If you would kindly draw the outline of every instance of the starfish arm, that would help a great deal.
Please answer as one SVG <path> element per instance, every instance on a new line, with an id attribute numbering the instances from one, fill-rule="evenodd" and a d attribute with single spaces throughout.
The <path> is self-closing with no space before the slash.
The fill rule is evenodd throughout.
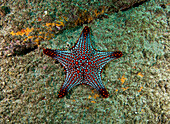
<path id="1" fill-rule="evenodd" d="M 83 54 L 88 53 L 88 51 L 94 51 L 94 47 L 93 49 L 90 39 L 90 30 L 88 26 L 85 26 L 79 38 L 76 43 L 72 48 L 72 50 L 77 52 L 80 53 L 85 53 Z"/>
<path id="2" fill-rule="evenodd" d="M 96 73 L 98 72 L 93 70 L 92 74 L 90 73 L 87 75 L 86 80 L 87 78 L 86 84 L 91 86 L 97 90 L 97 92 L 98 90 L 100 94 L 105 98 L 106 98 L 110 95 L 109 94 L 102 82 L 101 77 L 101 73 L 99 72 L 100 73 Z"/>
<path id="3" fill-rule="evenodd" d="M 73 57 L 71 52 L 69 51 L 54 50 L 48 49 L 43 49 L 43 53 L 53 58 L 54 59 L 58 60 L 66 69 L 66 70 L 70 67 L 72 67 L 70 66 L 74 63 L 72 63 L 72 59 Z"/>
<path id="4" fill-rule="evenodd" d="M 70 89 L 77 85 L 81 83 L 82 80 L 79 76 L 78 78 L 78 74 L 74 72 L 76 71 L 73 69 L 67 72 L 65 81 L 62 85 L 60 89 L 60 91 L 58 95 L 59 98 L 63 98 L 69 91 Z"/>
<path id="5" fill-rule="evenodd" d="M 94 56 L 95 60 L 94 58 L 95 63 L 98 67 L 103 68 L 107 63 L 111 61 L 119 58 L 123 56 L 121 55 L 123 55 L 121 51 L 116 51 L 114 52 L 97 52 Z"/>

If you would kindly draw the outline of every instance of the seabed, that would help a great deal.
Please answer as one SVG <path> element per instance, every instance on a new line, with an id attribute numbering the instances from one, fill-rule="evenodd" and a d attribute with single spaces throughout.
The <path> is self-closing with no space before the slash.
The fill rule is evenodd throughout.
<path id="1" fill-rule="evenodd" d="M 103 83 L 109 92 L 109 98 L 102 98 L 95 89 L 89 86 L 81 85 L 73 88 L 66 97 L 61 99 L 56 97 L 65 78 L 64 70 L 59 63 L 43 54 L 43 48 L 62 49 L 67 49 L 74 45 L 80 34 L 83 28 L 86 24 L 72 28 L 67 28 L 61 31 L 63 23 L 53 23 L 49 13 L 55 10 L 52 5 L 48 5 L 41 10 L 29 10 L 33 13 L 28 12 L 29 7 L 26 9 L 19 3 L 19 12 L 14 5 L 18 5 L 14 0 L 14 4 L 7 3 L 2 6 L 9 6 L 10 13 L 1 11 L 0 30 L 0 124 L 13 123 L 81 123 L 91 123 L 110 124 L 115 123 L 119 124 L 124 123 L 151 123 L 149 124 L 163 123 L 168 124 L 170 116 L 170 85 L 169 81 L 170 65 L 169 49 L 170 44 L 169 39 L 169 20 L 170 16 L 169 11 L 170 9 L 168 0 L 150 0 L 136 7 L 129 8 L 125 11 L 119 11 L 115 13 L 106 14 L 103 18 L 96 18 L 87 25 L 91 28 L 91 41 L 95 48 L 101 51 L 110 51 L 119 50 L 123 52 L 124 56 L 117 60 L 111 62 L 103 69 L 102 78 Z M 25 12 L 28 14 L 26 19 L 23 14 Z M 25 42 L 24 48 L 18 47 L 24 45 Z M 22 20 L 22 15 L 26 20 Z M 34 17 L 29 20 L 29 16 Z M 10 19 L 15 17 L 15 21 Z M 42 2 L 43 6 L 47 4 Z M 19 49 L 16 54 L 17 49 Z M 27 52 L 22 51 L 27 50 Z"/>

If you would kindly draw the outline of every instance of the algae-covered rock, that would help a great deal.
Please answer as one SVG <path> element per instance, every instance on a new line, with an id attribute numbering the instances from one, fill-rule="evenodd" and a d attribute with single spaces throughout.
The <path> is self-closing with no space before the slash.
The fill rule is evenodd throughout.
<path id="1" fill-rule="evenodd" d="M 99 2 L 100 1 L 91 1 L 87 0 L 81 1 L 65 1 L 61 0 L 59 1 L 52 1 L 40 2 L 22 1 L 20 2 L 16 1 L 12 1 L 4 2 L 2 7 L 0 9 L 0 15 L 4 18 L 1 18 L 0 23 L 1 28 L 0 29 L 0 39 L 1 41 L 5 40 L 5 43 L 1 43 L 0 47 L 1 57 L 4 56 L 20 55 L 20 53 L 26 53 L 32 50 L 32 45 L 34 49 L 42 42 L 40 41 L 49 40 L 53 38 L 64 29 L 73 28 L 85 24 L 90 23 L 98 18 L 108 18 L 107 14 L 124 10 L 147 0 L 111 0 Z M 30 46 L 30 48 L 25 49 L 25 46 Z M 4 16 L 8 13 L 8 16 Z M 10 6 L 8 7 L 4 5 Z"/>
<path id="2" fill-rule="evenodd" d="M 73 88 L 65 98 L 61 99 L 57 98 L 58 91 L 65 80 L 65 75 L 64 70 L 61 65 L 50 58 L 45 56 L 41 48 L 64 49 L 69 48 L 74 45 L 84 26 L 71 25 L 76 28 L 65 27 L 67 18 L 62 18 L 62 15 L 57 15 L 57 13 L 70 12 L 66 9 L 72 6 L 81 6 L 78 4 L 71 4 L 75 2 L 64 3 L 63 1 L 45 0 L 36 0 L 19 1 L 9 0 L 5 5 L 0 1 L 0 5 L 5 6 L 10 5 L 10 12 L 0 20 L 1 22 L 3 18 L 3 25 L 0 29 L 0 53 L 1 57 L 7 55 L 11 57 L 6 57 L 0 58 L 0 123 L 4 124 L 13 123 L 49 123 L 54 124 L 71 123 L 76 124 L 83 123 L 106 124 L 104 123 L 115 124 L 134 124 L 169 124 L 169 112 L 170 90 L 169 75 L 170 71 L 169 66 L 170 59 L 169 25 L 169 0 L 151 0 L 140 5 L 135 5 L 130 9 L 113 13 L 111 9 L 109 14 L 100 15 L 93 20 L 88 25 L 91 29 L 91 42 L 95 48 L 101 51 L 110 51 L 119 50 L 124 53 L 122 58 L 109 63 L 104 69 L 101 76 L 103 83 L 109 91 L 109 96 L 106 100 L 99 96 L 97 91 L 92 88 L 85 85 L 81 85 Z M 15 51 L 14 47 L 18 49 L 21 45 L 26 51 L 29 47 L 34 49 L 26 54 L 19 53 L 16 56 L 9 54 Z M 103 10 L 96 11 L 94 6 L 94 12 L 99 13 Z M 89 6 L 85 0 L 84 6 Z M 95 5 L 97 0 L 93 0 Z M 38 45 L 38 49 L 33 47 Z M 83 5 L 80 9 L 83 10 Z"/>

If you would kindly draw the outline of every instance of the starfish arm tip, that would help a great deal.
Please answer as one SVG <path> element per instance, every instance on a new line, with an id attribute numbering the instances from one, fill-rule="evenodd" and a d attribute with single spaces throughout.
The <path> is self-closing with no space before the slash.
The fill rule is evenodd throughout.
<path id="1" fill-rule="evenodd" d="M 58 95 L 59 98 L 63 98 L 67 93 L 67 91 L 65 90 L 60 90 L 59 94 Z"/>
<path id="2" fill-rule="evenodd" d="M 117 52 L 112 52 L 111 57 L 112 58 L 119 58 L 123 56 L 123 53 L 120 51 L 115 51 Z"/>
<path id="3" fill-rule="evenodd" d="M 107 90 L 104 88 L 102 90 L 101 88 L 99 92 L 104 98 L 108 98 L 109 94 Z"/>
<path id="4" fill-rule="evenodd" d="M 53 58 L 57 55 L 56 54 L 55 50 L 47 49 L 49 48 L 45 49 L 43 47 L 43 53 Z"/>
<path id="5" fill-rule="evenodd" d="M 90 28 L 87 26 L 85 26 L 82 32 L 86 33 L 90 32 Z"/>

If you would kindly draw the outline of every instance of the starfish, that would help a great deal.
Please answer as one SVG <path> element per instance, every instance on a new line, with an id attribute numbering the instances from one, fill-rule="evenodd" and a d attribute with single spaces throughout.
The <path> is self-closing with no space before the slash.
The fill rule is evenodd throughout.
<path id="1" fill-rule="evenodd" d="M 109 95 L 108 91 L 107 91 L 102 82 L 101 77 L 102 69 L 109 61 L 120 58 L 123 55 L 121 51 L 110 52 L 106 52 L 98 51 L 95 49 L 93 47 L 90 40 L 90 30 L 88 26 L 85 26 L 79 38 L 75 44 L 70 50 L 71 51 L 60 50 L 44 49 L 43 47 L 43 53 L 57 60 L 64 66 L 66 73 L 66 77 L 65 81 L 62 85 L 59 92 L 58 97 L 62 98 L 67 94 L 69 90 L 75 86 L 80 84 L 84 84 L 89 85 L 94 88 L 106 99 Z"/>

